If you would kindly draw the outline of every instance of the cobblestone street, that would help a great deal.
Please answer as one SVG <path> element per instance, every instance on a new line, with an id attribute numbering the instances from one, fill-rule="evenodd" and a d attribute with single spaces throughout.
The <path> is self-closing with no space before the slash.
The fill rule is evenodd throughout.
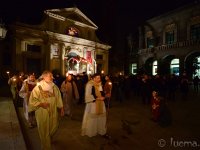
<path id="1" fill-rule="evenodd" d="M 109 112 L 108 123 L 108 132 L 111 136 L 111 139 L 105 139 L 99 136 L 89 138 L 85 136 L 83 137 L 80 135 L 81 131 L 81 126 L 84 108 L 84 104 L 76 106 L 74 114 L 72 120 L 64 116 L 60 121 L 60 127 L 57 133 L 53 138 L 52 143 L 55 150 L 101 150 L 116 150 L 120 149 L 133 150 L 157 150 L 162 149 L 179 150 L 187 150 L 200 149 L 200 127 L 200 108 L 200 102 L 199 95 L 190 93 L 188 100 L 184 101 L 180 100 L 180 95 L 178 95 L 176 101 L 169 101 L 168 105 L 171 112 L 173 121 L 171 126 L 166 127 L 162 127 L 150 120 L 151 116 L 150 105 L 143 105 L 139 97 L 133 96 L 128 100 L 121 103 L 117 101 L 113 100 L 112 102 L 112 106 Z M 19 109 L 21 121 L 23 122 L 23 126 L 26 140 L 27 141 L 28 149 L 36 150 L 40 149 L 40 142 L 39 137 L 37 132 L 37 128 L 31 129 L 28 128 L 22 115 L 22 108 L 20 107 Z"/>

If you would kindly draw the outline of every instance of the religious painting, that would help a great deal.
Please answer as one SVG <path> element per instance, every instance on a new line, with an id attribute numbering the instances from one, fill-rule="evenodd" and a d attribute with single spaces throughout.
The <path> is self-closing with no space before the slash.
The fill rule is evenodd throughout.
<path id="1" fill-rule="evenodd" d="M 54 59 L 54 57 L 59 57 L 60 53 L 60 51 L 58 45 L 51 45 L 51 55 Z"/>
<path id="2" fill-rule="evenodd" d="M 91 63 L 92 63 L 92 55 L 91 51 L 86 51 L 86 60 Z"/>
<path id="3" fill-rule="evenodd" d="M 77 29 L 74 27 L 69 27 L 67 30 L 67 34 L 73 36 L 78 37 L 79 36 L 79 32 L 78 29 Z"/>

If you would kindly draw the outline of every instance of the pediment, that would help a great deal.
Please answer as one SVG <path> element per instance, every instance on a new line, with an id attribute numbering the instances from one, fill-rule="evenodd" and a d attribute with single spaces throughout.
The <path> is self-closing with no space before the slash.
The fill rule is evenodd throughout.
<path id="1" fill-rule="evenodd" d="M 71 8 L 54 9 L 46 10 L 45 13 L 50 16 L 54 17 L 58 19 L 64 20 L 68 20 L 80 25 L 83 24 L 90 27 L 97 29 L 98 27 L 86 16 L 77 8 L 75 7 Z"/>

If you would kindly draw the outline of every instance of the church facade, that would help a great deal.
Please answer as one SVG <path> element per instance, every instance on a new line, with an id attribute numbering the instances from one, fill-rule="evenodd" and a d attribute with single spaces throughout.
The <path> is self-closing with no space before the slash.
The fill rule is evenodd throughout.
<path id="1" fill-rule="evenodd" d="M 17 70 L 27 72 L 34 72 L 38 74 L 47 69 L 52 70 L 59 72 L 63 75 L 68 72 L 76 75 L 85 72 L 88 74 L 93 74 L 102 70 L 106 73 L 108 73 L 108 62 L 109 52 L 110 46 L 101 42 L 96 35 L 95 31 L 99 28 L 76 7 L 70 8 L 44 10 L 44 15 L 43 20 L 40 24 L 34 25 L 26 24 L 21 22 L 17 22 L 9 26 L 10 34 L 9 39 L 12 46 L 12 52 L 11 54 L 12 62 L 11 66 Z"/>

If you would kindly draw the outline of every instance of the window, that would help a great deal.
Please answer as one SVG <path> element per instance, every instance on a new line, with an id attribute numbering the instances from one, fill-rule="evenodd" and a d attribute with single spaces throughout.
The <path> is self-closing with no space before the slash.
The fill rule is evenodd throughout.
<path id="1" fill-rule="evenodd" d="M 97 64 L 97 72 L 100 73 L 103 69 L 103 65 L 101 64 Z"/>
<path id="2" fill-rule="evenodd" d="M 146 45 L 147 43 L 147 48 L 151 48 L 154 47 L 154 43 L 153 32 L 152 31 L 148 31 L 146 34 L 146 41 L 147 39 L 146 43 L 147 41 Z"/>
<path id="3" fill-rule="evenodd" d="M 96 55 L 96 59 L 101 60 L 103 60 L 103 55 L 98 55 L 100 54 Z"/>
<path id="4" fill-rule="evenodd" d="M 147 48 L 151 48 L 154 47 L 154 39 L 152 38 L 147 38 Z"/>
<path id="5" fill-rule="evenodd" d="M 166 42 L 166 44 L 173 44 L 174 42 L 174 31 L 169 31 L 171 32 L 166 32 L 165 34 L 166 38 L 165 36 Z"/>
<path id="6" fill-rule="evenodd" d="M 200 24 L 196 24 L 191 26 L 190 27 L 190 39 L 195 40 L 199 40 L 200 38 Z"/>
<path id="7" fill-rule="evenodd" d="M 156 75 L 157 73 L 157 62 L 156 59 L 153 63 L 152 70 L 152 75 Z"/>
<path id="8" fill-rule="evenodd" d="M 195 58 L 193 62 L 193 67 L 195 67 L 195 74 L 194 72 L 193 77 L 198 76 L 199 78 L 200 74 L 200 56 L 199 56 Z"/>
<path id="9" fill-rule="evenodd" d="M 36 45 L 32 45 L 28 44 L 27 47 L 27 51 L 34 52 L 41 52 L 41 46 Z"/>
<path id="10" fill-rule="evenodd" d="M 135 63 L 133 63 L 131 67 L 131 72 L 134 76 L 135 75 L 137 74 L 137 64 Z"/>
<path id="11" fill-rule="evenodd" d="M 171 75 L 172 74 L 179 75 L 179 59 L 174 59 L 171 61 L 170 70 Z"/>
<path id="12" fill-rule="evenodd" d="M 164 35 L 163 36 L 165 37 L 163 37 L 165 40 L 165 44 L 172 44 L 177 41 L 177 27 L 175 23 L 170 23 L 172 24 L 167 25 L 164 30 Z"/>

